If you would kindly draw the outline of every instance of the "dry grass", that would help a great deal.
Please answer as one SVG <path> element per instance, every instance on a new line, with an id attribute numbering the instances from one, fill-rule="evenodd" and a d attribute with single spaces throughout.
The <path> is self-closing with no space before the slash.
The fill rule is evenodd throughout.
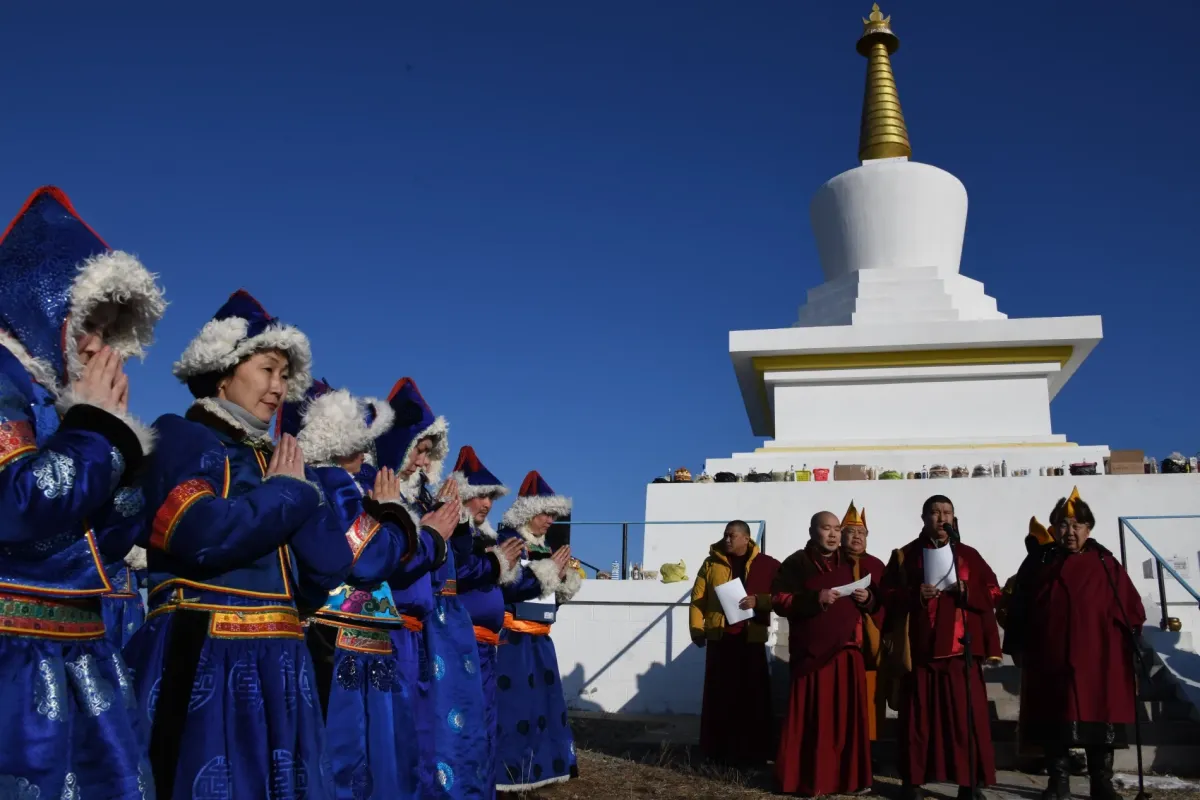
<path id="1" fill-rule="evenodd" d="M 572 726 L 576 735 L 580 777 L 567 783 L 553 785 L 521 794 L 520 800 L 620 800 L 624 798 L 657 798 L 661 800 L 724 800 L 728 798 L 752 798 L 781 797 L 773 792 L 773 779 L 767 768 L 746 770 L 717 766 L 705 762 L 694 747 L 668 743 L 650 723 L 608 717 L 573 720 Z M 1005 784 L 1002 777 L 1001 785 L 988 792 L 989 797 L 1011 800 L 1037 800 L 1041 786 Z M 894 776 L 876 775 L 875 791 L 881 798 L 899 797 L 899 782 Z M 1200 800 L 1200 791 L 1150 790 L 1155 800 Z M 1073 784 L 1076 797 L 1086 796 L 1086 779 L 1075 778 Z M 953 800 L 953 792 L 926 791 L 928 796 L 940 800 Z M 1121 791 L 1130 800 L 1136 791 L 1126 790 Z"/>

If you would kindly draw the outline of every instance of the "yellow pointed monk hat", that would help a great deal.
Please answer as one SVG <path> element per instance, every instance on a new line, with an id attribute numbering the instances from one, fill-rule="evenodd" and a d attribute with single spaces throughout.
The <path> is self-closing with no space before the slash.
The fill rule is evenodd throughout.
<path id="1" fill-rule="evenodd" d="M 1069 518 L 1075 516 L 1075 504 L 1082 500 L 1076 485 L 1071 492 L 1063 509 L 1063 516 Z"/>
<path id="2" fill-rule="evenodd" d="M 860 513 L 852 500 L 841 522 L 841 527 L 856 526 L 867 528 L 865 508 Z"/>
<path id="3" fill-rule="evenodd" d="M 1046 528 L 1040 524 L 1035 516 L 1030 518 L 1029 527 L 1029 535 L 1035 538 L 1039 545 L 1045 545 L 1052 542 L 1053 538 Z"/>

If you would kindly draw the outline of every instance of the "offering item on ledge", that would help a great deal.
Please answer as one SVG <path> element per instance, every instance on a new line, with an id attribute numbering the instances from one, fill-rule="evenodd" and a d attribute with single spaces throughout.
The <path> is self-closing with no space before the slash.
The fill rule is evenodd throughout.
<path id="1" fill-rule="evenodd" d="M 959 465 L 952 468 L 952 478 L 966 478 L 970 476 L 972 472 L 965 466 Z"/>
<path id="2" fill-rule="evenodd" d="M 981 464 L 975 466 L 972 473 L 972 477 L 992 477 L 992 470 L 987 464 Z"/>
<path id="3" fill-rule="evenodd" d="M 935 464 L 929 471 L 929 478 L 950 478 L 950 470 L 945 465 Z"/>
<path id="4" fill-rule="evenodd" d="M 685 467 L 680 467 L 674 471 L 674 482 L 692 482 L 692 477 L 690 471 Z"/>

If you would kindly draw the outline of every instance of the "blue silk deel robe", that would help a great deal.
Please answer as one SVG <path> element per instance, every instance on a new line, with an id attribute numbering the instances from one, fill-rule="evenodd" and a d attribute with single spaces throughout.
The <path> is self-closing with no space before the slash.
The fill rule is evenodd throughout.
<path id="1" fill-rule="evenodd" d="M 389 580 L 411 585 L 445 560 L 445 544 L 435 532 L 420 530 L 402 505 L 377 503 L 365 495 L 374 480 L 374 469 L 365 465 L 356 477 L 337 465 L 316 467 L 316 477 L 353 553 L 353 565 L 344 582 L 329 593 L 328 602 L 313 616 L 307 636 L 327 725 L 327 742 L 339 800 L 402 800 L 422 797 L 430 782 L 427 764 L 433 750 L 423 745 L 418 719 L 422 644 L 418 629 L 422 621 L 397 609 Z"/>
<path id="2" fill-rule="evenodd" d="M 147 618 L 126 649 L 140 703 L 153 726 L 150 753 L 160 800 L 235 800 L 252 797 L 332 800 L 335 796 L 315 678 L 297 609 L 318 607 L 349 571 L 353 554 L 315 483 L 285 476 L 265 478 L 271 450 L 270 440 L 244 428 L 212 401 L 199 400 L 184 418 L 166 414 L 155 423 L 160 442 L 142 485 L 151 522 L 137 543 L 148 550 L 149 598 Z"/>
<path id="3" fill-rule="evenodd" d="M 0 346 L 0 676 L 0 797 L 76 797 L 82 786 L 106 797 L 133 798 L 153 797 L 153 786 L 146 752 L 148 729 L 139 715 L 130 677 L 118 650 L 106 639 L 99 598 L 113 589 L 102 564 L 101 545 L 127 549 L 137 528 L 129 523 L 137 491 L 123 486 L 128 458 L 115 443 L 123 436 L 133 437 L 120 420 L 93 406 L 75 405 L 60 419 L 53 397 L 6 347 Z"/>
<path id="4" fill-rule="evenodd" d="M 525 543 L 524 557 L 532 563 L 523 567 L 515 581 L 502 587 L 506 608 L 503 639 L 497 655 L 498 762 L 499 788 L 508 792 L 527 790 L 553 783 L 566 781 L 578 775 L 574 741 L 549 624 L 518 619 L 517 604 L 555 592 L 561 604 L 579 587 L 563 592 L 560 584 L 544 586 L 533 566 L 551 555 L 550 547 L 531 541 L 514 528 L 502 526 L 498 532 L 498 542 L 521 537 Z"/>

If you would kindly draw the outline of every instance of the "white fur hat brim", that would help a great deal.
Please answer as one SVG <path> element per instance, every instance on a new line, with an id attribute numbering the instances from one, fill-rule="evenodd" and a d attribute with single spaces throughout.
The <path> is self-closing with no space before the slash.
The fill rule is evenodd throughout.
<path id="1" fill-rule="evenodd" d="M 266 350 L 279 350 L 287 355 L 290 367 L 287 400 L 295 402 L 303 400 L 312 382 L 312 360 L 310 343 L 305 334 L 293 326 L 282 323 L 272 323 L 257 336 L 247 337 L 249 323 L 241 317 L 230 317 L 220 320 L 210 320 L 189 344 L 173 368 L 173 374 L 183 382 L 200 375 L 227 372 L 255 353 Z"/>
<path id="2" fill-rule="evenodd" d="M 355 398 L 348 390 L 336 390 L 317 397 L 306 405 L 302 413 L 302 426 L 297 438 L 308 463 L 321 463 L 369 451 L 373 441 L 392 427 L 395 413 L 388 404 L 375 398 Z M 369 427 L 365 421 L 365 406 L 372 403 L 377 416 Z"/>
<path id="3" fill-rule="evenodd" d="M 567 497 L 556 495 L 548 496 L 530 496 L 518 497 L 504 514 L 501 520 L 501 527 L 510 527 L 518 530 L 540 514 L 551 514 L 560 519 L 570 514 L 572 509 L 572 500 Z"/>
<path id="4" fill-rule="evenodd" d="M 459 484 L 459 496 L 462 501 L 478 497 L 489 496 L 494 499 L 505 496 L 510 493 L 509 488 L 501 484 L 473 485 L 468 482 L 466 476 L 460 471 L 454 471 L 450 476 Z"/>

